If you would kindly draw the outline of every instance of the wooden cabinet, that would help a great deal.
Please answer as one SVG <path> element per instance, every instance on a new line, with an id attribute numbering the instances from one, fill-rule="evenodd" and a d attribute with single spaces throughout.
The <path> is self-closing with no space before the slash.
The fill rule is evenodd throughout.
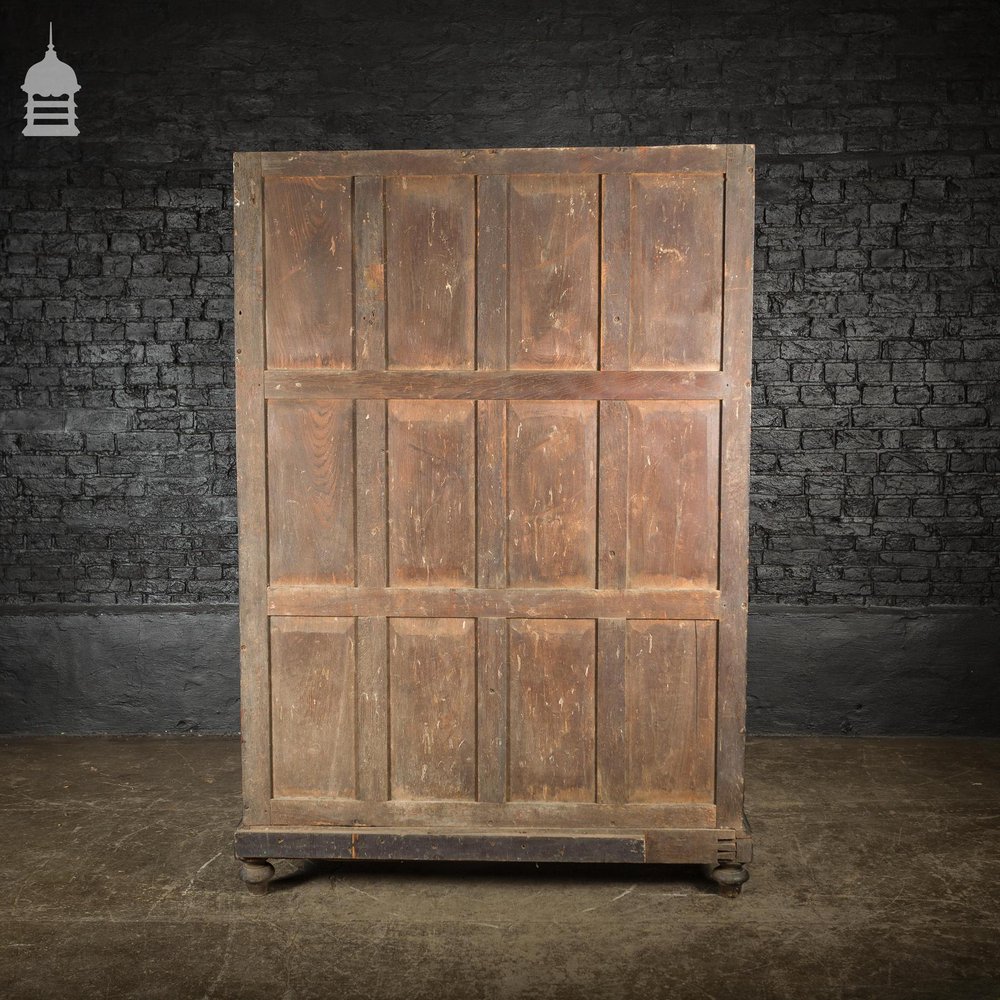
<path id="1" fill-rule="evenodd" d="M 752 146 L 691 146 L 658 148 L 240 153 L 235 156 L 236 351 L 244 816 L 235 841 L 247 885 L 263 892 L 275 858 L 430 858 L 704 863 L 727 892 L 738 892 L 751 851 L 743 801 L 753 183 Z"/>

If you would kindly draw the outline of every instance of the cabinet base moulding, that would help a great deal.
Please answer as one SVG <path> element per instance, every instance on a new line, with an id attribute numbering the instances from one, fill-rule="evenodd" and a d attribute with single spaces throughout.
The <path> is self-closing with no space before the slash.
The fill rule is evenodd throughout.
<path id="1" fill-rule="evenodd" d="M 235 835 L 235 855 L 243 864 L 244 880 L 258 891 L 265 882 L 267 859 L 458 861 L 551 863 L 558 862 L 677 864 L 704 865 L 710 874 L 718 864 L 740 872 L 746 881 L 745 862 L 751 858 L 751 842 L 747 830 L 694 829 L 603 832 L 572 832 L 565 830 L 476 830 L 439 832 L 407 829 L 330 827 L 323 830 L 240 826 Z M 726 880 L 726 887 L 732 886 L 734 876 Z"/>

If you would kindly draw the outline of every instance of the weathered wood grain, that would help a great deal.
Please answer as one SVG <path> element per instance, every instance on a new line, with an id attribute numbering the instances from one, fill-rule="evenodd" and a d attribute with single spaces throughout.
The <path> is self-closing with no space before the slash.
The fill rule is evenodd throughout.
<path id="1" fill-rule="evenodd" d="M 567 801 L 594 801 L 596 797 L 595 746 L 595 622 L 591 620 L 514 620 L 509 623 L 509 793 L 511 800 Z"/>
<path id="2" fill-rule="evenodd" d="M 356 797 L 355 714 L 355 619 L 277 618 L 272 620 L 271 641 L 271 687 L 273 750 L 273 784 L 275 796 L 316 796 L 338 798 Z"/>
<path id="3" fill-rule="evenodd" d="M 456 827 L 526 831 L 549 828 L 598 831 L 703 828 L 715 826 L 717 809 L 713 803 L 610 803 L 551 801 L 472 802 L 452 799 L 432 800 L 355 801 L 309 797 L 281 797 L 271 801 L 272 821 L 276 826 L 296 826 L 300 825 L 369 827 L 374 826 L 421 828 L 425 830 L 444 830 Z"/>
<path id="4" fill-rule="evenodd" d="M 236 159 L 237 359 L 247 822 L 242 837 L 285 825 L 314 856 L 607 857 L 740 866 L 751 856 L 750 832 L 742 813 L 752 186 L 750 147 L 676 147 L 643 149 L 375 151 L 255 155 Z M 239 855 L 259 865 L 283 845 L 269 841 Z"/>
<path id="5" fill-rule="evenodd" d="M 727 153 L 726 196 L 726 246 L 725 269 L 726 306 L 723 345 L 723 366 L 740 392 L 722 403 L 721 506 L 724 513 L 720 525 L 720 585 L 726 607 L 719 623 L 719 680 L 717 736 L 717 799 L 724 824 L 739 829 L 743 827 L 746 670 L 749 504 L 751 350 L 754 190 L 753 146 L 733 146 Z"/>
<path id="6" fill-rule="evenodd" d="M 388 368 L 412 369 L 470 369 L 475 367 L 475 185 L 472 177 L 424 176 L 389 177 L 386 182 L 386 219 Z"/>
<path id="7" fill-rule="evenodd" d="M 626 692 L 626 619 L 601 618 L 597 622 L 596 701 L 596 751 L 597 801 L 607 803 L 624 803 L 627 795 Z"/>
<path id="8" fill-rule="evenodd" d="M 721 364 L 723 281 L 723 176 L 693 176 L 644 174 L 632 178 L 630 365 L 637 369 L 720 370 Z"/>
<path id="9" fill-rule="evenodd" d="M 388 405 L 388 534 L 389 578 L 392 586 L 435 585 L 474 586 L 476 571 L 475 540 L 475 409 L 470 401 L 415 401 L 391 400 Z"/>
<path id="10" fill-rule="evenodd" d="M 265 373 L 266 396 L 272 399 L 341 398 L 393 399 L 404 398 L 489 400 L 500 399 L 576 400 L 581 399 L 695 399 L 716 400 L 727 395 L 731 388 L 728 377 L 722 373 L 669 371 L 657 372 L 623 372 L 489 371 L 461 372 L 457 371 L 393 372 L 375 373 L 290 370 L 276 370 Z"/>
<path id="11" fill-rule="evenodd" d="M 263 220 L 261 158 L 259 153 L 234 154 L 234 238 L 237 491 L 239 528 L 240 676 L 243 794 L 243 819 L 249 823 L 265 823 L 269 821 L 271 792 L 271 754 L 269 668 L 269 636 L 267 610 L 268 567 L 266 449 L 266 406 L 263 388 L 265 361 L 263 269 Z"/>
<path id="12" fill-rule="evenodd" d="M 353 228 L 354 244 L 353 253 L 354 297 L 354 349 L 355 367 L 360 371 L 382 371 L 386 366 L 386 288 L 384 183 L 382 177 L 358 176 L 353 179 Z"/>
<path id="13" fill-rule="evenodd" d="M 684 146 L 632 147 L 512 148 L 492 149 L 314 151 L 270 151 L 260 154 L 264 172 L 269 175 L 311 176 L 363 174 L 380 174 L 393 177 L 409 175 L 577 173 L 600 174 L 644 172 L 722 173 L 725 169 L 727 145 L 688 145 Z"/>
<path id="14" fill-rule="evenodd" d="M 275 583 L 354 583 L 355 573 L 354 501 L 355 483 L 353 436 L 354 408 L 348 400 L 325 401 L 282 401 L 269 403 L 267 425 L 268 467 L 268 536 L 270 543 L 270 580 Z"/>
<path id="15" fill-rule="evenodd" d="M 518 401 L 508 402 L 507 529 L 509 584 L 514 587 L 562 586 L 567 587 L 594 586 L 596 581 L 597 447 L 597 410 L 595 402 Z"/>
<path id="16" fill-rule="evenodd" d="M 389 621 L 390 735 L 390 797 L 405 800 L 474 800 L 476 796 L 476 707 L 475 620 L 466 618 L 394 618 Z"/>
<path id="17" fill-rule="evenodd" d="M 626 173 L 610 173 L 602 177 L 601 190 L 602 203 L 601 220 L 601 303 L 600 366 L 603 371 L 622 371 L 628 369 L 631 313 L 631 208 L 631 176 Z"/>
<path id="18" fill-rule="evenodd" d="M 357 616 L 356 628 L 357 656 L 356 670 L 357 784 L 359 798 L 371 802 L 383 802 L 389 798 L 388 715 L 389 708 L 387 622 L 385 616 Z"/>
<path id="19" fill-rule="evenodd" d="M 699 802 L 712 801 L 714 792 L 715 688 L 715 657 L 714 624 L 709 622 L 712 632 L 698 633 L 700 623 L 689 621 L 631 621 L 627 627 L 625 662 L 625 685 L 628 800 L 632 802 L 684 801 Z"/>
<path id="20" fill-rule="evenodd" d="M 504 802 L 507 796 L 508 719 L 508 671 L 509 667 L 507 619 L 481 616 L 477 621 L 477 800 L 488 802 Z"/>
<path id="21" fill-rule="evenodd" d="M 719 404 L 715 402 L 678 401 L 674 402 L 628 402 L 628 580 L 632 587 L 691 587 L 714 588 L 718 586 L 719 480 Z"/>
<path id="22" fill-rule="evenodd" d="M 264 260 L 266 296 L 267 363 L 269 367 L 300 367 L 351 368 L 353 363 L 351 182 L 346 176 L 267 177 L 264 186 L 264 206 L 267 250 Z"/>
<path id="23" fill-rule="evenodd" d="M 575 618 L 624 617 L 629 618 L 717 619 L 722 604 L 718 591 L 703 589 L 652 589 L 606 590 L 551 588 L 522 589 L 518 588 L 495 589 L 456 587 L 395 586 L 388 588 L 305 586 L 273 586 L 268 589 L 268 610 L 273 615 L 308 615 L 341 616 L 376 614 L 407 617 L 508 617 Z"/>
<path id="24" fill-rule="evenodd" d="M 594 175 L 542 175 L 516 175 L 511 178 L 509 201 L 510 222 L 509 275 L 510 288 L 509 363 L 511 369 L 596 369 L 598 356 L 599 246 L 599 178 Z"/>

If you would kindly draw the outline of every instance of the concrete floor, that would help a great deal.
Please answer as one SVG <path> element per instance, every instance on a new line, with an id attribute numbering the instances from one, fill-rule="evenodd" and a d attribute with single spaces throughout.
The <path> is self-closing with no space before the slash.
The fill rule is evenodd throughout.
<path id="1" fill-rule="evenodd" d="M 1000 995 L 1000 742 L 954 740 L 756 739 L 748 751 L 748 809 L 755 832 L 756 861 L 741 899 L 725 900 L 692 868 L 279 863 L 271 894 L 255 898 L 239 883 L 230 840 L 239 816 L 239 744 L 230 738 L 25 738 L 0 743 L 0 805 L 4 834 L 4 893 L 0 901 L 0 998 L 266 998 L 270 1000 L 414 998 L 741 998 L 997 999 Z"/>

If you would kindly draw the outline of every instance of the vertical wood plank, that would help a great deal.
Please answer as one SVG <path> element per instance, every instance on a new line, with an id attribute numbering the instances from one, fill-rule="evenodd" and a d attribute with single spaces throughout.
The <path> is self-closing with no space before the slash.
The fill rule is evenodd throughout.
<path id="1" fill-rule="evenodd" d="M 598 487 L 598 587 L 605 589 L 624 589 L 627 583 L 628 547 L 628 492 L 629 442 L 628 405 L 622 400 L 602 400 L 599 404 Z"/>
<path id="2" fill-rule="evenodd" d="M 354 178 L 354 234 L 355 368 L 361 371 L 384 371 L 386 359 L 386 308 L 384 182 L 381 176 L 359 176 Z"/>
<path id="3" fill-rule="evenodd" d="M 386 495 L 387 473 L 387 402 L 383 400 L 357 400 L 355 417 L 356 435 L 356 516 L 357 586 L 384 587 L 387 583 L 387 508 Z"/>
<path id="4" fill-rule="evenodd" d="M 626 621 L 622 619 L 599 619 L 597 623 L 596 730 L 597 801 L 611 803 L 622 803 L 626 800 L 627 785 L 625 668 Z"/>
<path id="5" fill-rule="evenodd" d="M 508 365 L 508 179 L 506 175 L 484 175 L 477 178 L 476 199 L 477 223 L 476 247 L 477 255 L 476 282 L 477 298 L 476 364 L 479 370 L 505 370 Z M 487 588 L 507 587 L 506 544 L 507 512 L 507 403 L 503 400 L 482 400 L 477 402 L 476 501 L 477 586 Z M 476 668 L 477 672 L 477 800 L 485 802 L 503 803 L 507 796 L 508 673 L 508 634 L 506 618 L 481 618 L 477 620 Z"/>
<path id="6" fill-rule="evenodd" d="M 723 612 L 719 624 L 716 792 L 718 825 L 743 829 L 746 686 L 746 636 L 747 620 L 750 430 L 751 339 L 754 226 L 754 151 L 752 146 L 728 147 L 725 190 L 725 247 L 723 368 L 735 388 L 722 403 L 720 578 Z"/>
<path id="7" fill-rule="evenodd" d="M 359 176 L 354 179 L 355 368 L 366 372 L 386 369 L 386 305 L 384 180 L 378 176 Z M 387 401 L 358 399 L 355 405 L 355 424 L 357 585 L 383 588 L 387 582 Z M 356 723 L 358 797 L 370 801 L 383 801 L 389 798 L 388 662 L 387 635 L 388 621 L 383 617 L 362 617 L 357 620 Z"/>
<path id="8" fill-rule="evenodd" d="M 244 823 L 267 825 L 270 816 L 271 778 L 269 664 L 269 644 L 266 593 L 267 584 L 266 429 L 263 378 L 264 362 L 263 221 L 261 157 L 259 153 L 234 154 L 234 239 L 237 441 L 237 492 L 240 539 L 239 552 L 241 657 L 241 729 Z"/>
<path id="9" fill-rule="evenodd" d="M 357 776 L 358 798 L 369 801 L 385 801 L 389 798 L 387 618 L 383 617 L 358 617 L 357 622 L 357 707 L 356 714 L 357 736 Z"/>
<path id="10" fill-rule="evenodd" d="M 600 368 L 606 370 L 625 370 L 629 367 L 630 307 L 631 187 L 632 179 L 629 173 L 604 174 L 601 179 L 601 303 Z"/>
<path id="11" fill-rule="evenodd" d="M 507 794 L 507 767 L 508 693 L 507 689 L 508 649 L 507 620 L 500 618 L 478 618 L 477 623 L 477 722 L 477 800 L 487 802 L 504 802 Z"/>
<path id="12" fill-rule="evenodd" d="M 477 228 L 476 241 L 476 273 L 477 327 L 476 350 L 477 368 L 484 370 L 503 370 L 507 368 L 508 324 L 508 178 L 504 175 L 484 175 L 477 178 L 476 195 Z"/>

